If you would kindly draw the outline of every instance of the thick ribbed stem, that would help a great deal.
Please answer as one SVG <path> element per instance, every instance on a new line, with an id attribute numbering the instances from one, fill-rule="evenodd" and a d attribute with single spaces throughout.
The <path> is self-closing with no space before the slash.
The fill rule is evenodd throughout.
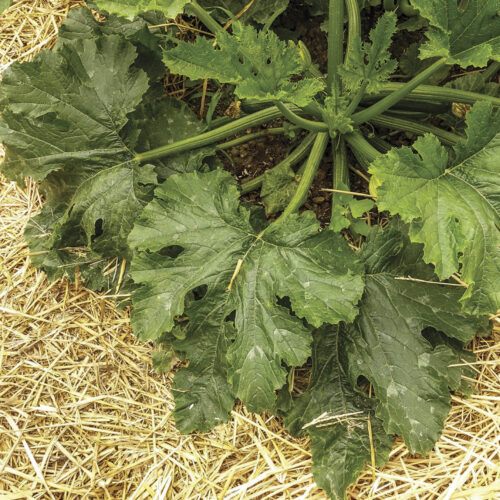
<path id="1" fill-rule="evenodd" d="M 277 100 L 275 103 L 276 106 L 281 112 L 285 118 L 299 127 L 308 130 L 315 132 L 323 132 L 328 130 L 328 125 L 323 122 L 317 122 L 303 118 L 294 113 L 288 106 L 284 104 Z"/>
<path id="2" fill-rule="evenodd" d="M 415 88 L 427 80 L 430 76 L 443 67 L 446 63 L 446 58 L 440 58 L 440 59 L 406 83 L 396 91 L 382 99 L 368 108 L 352 115 L 352 118 L 355 123 L 363 123 L 384 112 L 406 96 Z"/>
<path id="3" fill-rule="evenodd" d="M 314 144 L 307 161 L 306 166 L 298 187 L 292 199 L 289 204 L 285 209 L 280 217 L 276 222 L 282 222 L 290 215 L 298 210 L 306 200 L 308 195 L 309 189 L 313 181 L 322 159 L 329 141 L 329 134 L 325 132 L 317 134 Z"/>
<path id="4" fill-rule="evenodd" d="M 437 136 L 440 141 L 444 144 L 453 146 L 461 140 L 461 137 L 456 134 L 443 130 L 437 127 L 395 117 L 383 114 L 375 117 L 370 120 L 372 123 L 393 129 L 401 130 L 421 135 L 427 133 L 432 133 Z"/>
<path id="5" fill-rule="evenodd" d="M 211 32 L 215 34 L 218 32 L 223 30 L 223 27 L 203 8 L 194 0 L 187 4 L 187 7 Z"/>
<path id="6" fill-rule="evenodd" d="M 340 79 L 337 72 L 338 68 L 343 62 L 343 42 L 344 36 L 343 32 L 344 26 L 344 0 L 329 0 L 329 7 L 328 42 L 328 92 L 333 88 L 334 95 L 340 95 Z"/>
<path id="7" fill-rule="evenodd" d="M 231 122 L 218 128 L 187 139 L 186 139 L 136 155 L 136 160 L 142 162 L 181 153 L 189 150 L 203 147 L 225 139 L 249 128 L 257 126 L 280 117 L 282 114 L 277 107 L 271 107 Z"/>
<path id="8" fill-rule="evenodd" d="M 455 89 L 448 87 L 443 87 L 431 85 L 420 85 L 415 88 L 407 95 L 407 99 L 416 102 L 426 101 L 437 102 L 458 102 L 466 104 L 473 104 L 479 101 L 488 101 L 500 108 L 500 99 L 489 95 Z M 377 94 L 373 94 L 365 98 L 365 101 L 372 101 L 375 99 L 390 95 L 402 89 L 407 84 L 396 82 L 388 82 L 382 86 L 381 91 Z"/>

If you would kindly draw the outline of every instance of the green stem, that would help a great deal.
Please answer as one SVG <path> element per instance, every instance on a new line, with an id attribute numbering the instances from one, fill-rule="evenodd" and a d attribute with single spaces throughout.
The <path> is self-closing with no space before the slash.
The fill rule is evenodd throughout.
<path id="1" fill-rule="evenodd" d="M 148 161 L 163 157 L 174 155 L 190 150 L 203 147 L 223 140 L 245 130 L 273 120 L 283 115 L 277 107 L 270 107 L 231 122 L 216 129 L 208 131 L 199 135 L 189 138 L 142 153 L 136 155 L 135 159 L 140 162 Z"/>
<path id="2" fill-rule="evenodd" d="M 194 0 L 192 0 L 188 5 L 188 7 L 192 12 L 211 32 L 215 34 L 223 30 L 222 26 L 209 14 L 209 12 L 202 7 Z"/>
<path id="3" fill-rule="evenodd" d="M 301 117 L 296 114 L 286 105 L 279 101 L 276 101 L 275 104 L 285 118 L 299 127 L 308 130 L 315 132 L 321 132 L 328 131 L 328 125 L 323 122 L 318 122 L 306 119 Z"/>
<path id="4" fill-rule="evenodd" d="M 316 137 L 316 133 L 310 132 L 304 139 L 284 160 L 268 171 L 281 167 L 293 167 L 302 160 L 306 156 Z M 262 174 L 257 177 L 241 185 L 241 193 L 245 194 L 260 188 L 264 179 L 264 174 Z"/>
<path id="5" fill-rule="evenodd" d="M 248 142 L 262 137 L 269 136 L 273 136 L 285 134 L 289 132 L 294 131 L 300 128 L 296 126 L 292 126 L 290 127 L 281 127 L 266 129 L 256 132 L 244 135 L 230 141 L 219 144 L 216 147 L 217 150 L 226 150 Z"/>
<path id="6" fill-rule="evenodd" d="M 313 181 L 322 159 L 329 141 L 329 134 L 325 132 L 322 132 L 317 134 L 315 141 L 306 164 L 306 166 L 298 187 L 292 199 L 289 204 L 285 209 L 280 217 L 277 221 L 282 221 L 301 207 L 306 200 L 308 195 L 309 189 Z"/>
<path id="7" fill-rule="evenodd" d="M 498 98 L 484 94 L 460 90 L 447 87 L 443 87 L 431 85 L 419 85 L 408 94 L 408 99 L 418 102 L 424 101 L 441 102 L 458 102 L 466 104 L 473 104 L 479 101 L 489 101 L 494 105 L 500 107 L 500 98 Z M 402 89 L 406 84 L 395 82 L 390 82 L 383 85 L 381 91 L 377 94 L 368 96 L 364 101 L 370 101 L 381 97 L 388 96 Z"/>
<path id="8" fill-rule="evenodd" d="M 364 81 L 361 86 L 357 91 L 349 105 L 346 110 L 346 114 L 347 116 L 351 116 L 356 110 L 361 101 L 365 94 L 366 89 L 368 84 L 368 81 Z"/>
<path id="9" fill-rule="evenodd" d="M 347 46 L 345 59 L 346 61 L 350 58 L 352 53 L 355 52 L 355 45 L 354 47 L 355 40 L 358 40 L 361 36 L 361 29 L 360 12 L 359 7 L 358 0 L 345 0 L 345 4 L 347 9 L 348 23 L 348 29 Z"/>
<path id="10" fill-rule="evenodd" d="M 490 65 L 490 66 L 485 69 L 481 74 L 482 78 L 485 83 L 499 71 L 500 71 L 500 62 L 496 61 L 493 61 Z"/>
<path id="11" fill-rule="evenodd" d="M 349 170 L 346 151 L 345 142 L 341 137 L 336 149 L 332 143 L 332 147 L 334 147 L 333 156 L 333 181 L 332 186 L 334 190 L 346 190 L 344 189 L 350 190 Z M 332 216 L 334 215 L 334 211 L 337 204 L 338 195 L 334 193 L 332 195 Z"/>
<path id="12" fill-rule="evenodd" d="M 329 93 L 333 87 L 334 89 L 333 93 L 340 96 L 340 91 L 339 76 L 337 72 L 338 68 L 343 62 L 344 19 L 344 0 L 329 0 L 329 7 L 328 42 L 328 77 L 327 81 Z"/>
<path id="13" fill-rule="evenodd" d="M 443 130 L 437 127 L 395 117 L 383 114 L 375 117 L 370 120 L 374 124 L 383 126 L 389 128 L 411 132 L 420 135 L 427 133 L 431 133 L 438 137 L 443 144 L 452 146 L 458 143 L 462 138 L 456 134 Z"/>
<path id="14" fill-rule="evenodd" d="M 370 163 L 382 154 L 376 149 L 358 132 L 354 132 L 349 134 L 345 135 L 345 139 L 349 145 L 355 152 L 363 157 L 366 161 Z"/>
<path id="15" fill-rule="evenodd" d="M 375 116 L 382 113 L 391 107 L 403 98 L 419 85 L 426 81 L 429 77 L 444 66 L 446 65 L 446 58 L 440 58 L 440 59 L 406 83 L 396 91 L 385 97 L 365 110 L 353 114 L 352 117 L 355 123 L 362 123 L 368 121 Z"/>

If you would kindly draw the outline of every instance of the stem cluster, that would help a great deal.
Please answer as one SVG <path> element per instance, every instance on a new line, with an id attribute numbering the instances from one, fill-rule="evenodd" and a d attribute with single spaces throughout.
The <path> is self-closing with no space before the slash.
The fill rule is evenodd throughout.
<path id="1" fill-rule="evenodd" d="M 366 140 L 358 130 L 341 136 L 329 135 L 330 128 L 322 119 L 322 106 L 318 103 L 314 103 L 303 109 L 276 100 L 273 105 L 196 136 L 137 155 L 135 160 L 144 162 L 212 145 L 244 131 L 281 117 L 293 123 L 293 129 L 303 129 L 310 132 L 301 143 L 283 162 L 293 167 L 310 151 L 295 195 L 278 220 L 283 220 L 301 207 L 305 200 L 327 146 L 331 141 L 333 164 L 333 192 L 343 185 L 349 187 L 348 163 L 346 153 L 346 144 L 351 149 L 362 165 L 367 165 L 381 153 Z M 365 97 L 366 82 L 352 95 L 345 113 L 357 126 L 367 122 L 393 129 L 411 132 L 416 134 L 433 133 L 446 145 L 454 145 L 461 139 L 458 135 L 420 122 L 400 118 L 386 113 L 401 102 L 423 102 L 435 106 L 457 102 L 471 104 L 482 100 L 491 102 L 494 106 L 500 106 L 500 99 L 487 95 L 425 84 L 429 77 L 446 65 L 446 58 L 441 58 L 406 83 L 388 82 L 378 94 Z M 361 36 L 358 0 L 329 0 L 327 93 L 339 97 L 345 92 L 337 69 L 344 63 L 344 11 L 348 20 L 347 41 L 345 54 L 346 60 L 355 49 L 355 42 Z M 215 36 L 223 28 L 197 2 L 191 1 L 190 9 Z M 279 127 L 265 131 L 247 134 L 234 140 L 219 144 L 216 149 L 223 150 L 264 135 L 285 133 L 291 128 Z M 242 185 L 243 194 L 259 188 L 262 183 L 262 176 Z M 494 63 L 482 73 L 486 81 L 498 70 L 499 63 Z"/>

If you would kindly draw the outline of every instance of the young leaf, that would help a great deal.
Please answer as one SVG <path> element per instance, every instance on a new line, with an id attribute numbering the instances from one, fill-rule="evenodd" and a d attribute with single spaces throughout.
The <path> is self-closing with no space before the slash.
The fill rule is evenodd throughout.
<path id="1" fill-rule="evenodd" d="M 111 14 L 116 14 L 131 19 L 135 18 L 138 14 L 152 10 L 157 10 L 163 12 L 167 18 L 171 19 L 175 18 L 178 14 L 182 13 L 185 5 L 189 3 L 189 0 L 93 0 L 91 3 L 96 5 L 98 9 L 103 10 Z"/>
<path id="2" fill-rule="evenodd" d="M 273 100 L 284 100 L 300 106 L 305 106 L 310 103 L 315 95 L 323 89 L 323 84 L 318 80 L 308 77 L 292 84 L 291 77 L 303 71 L 299 48 L 295 44 L 282 41 L 272 31 L 260 32 L 239 22 L 233 22 L 233 36 L 224 31 L 217 33 L 215 46 L 214 40 L 198 37 L 194 43 L 179 41 L 177 47 L 164 52 L 164 62 L 172 72 L 181 74 L 193 79 L 215 79 L 222 83 L 230 83 L 236 85 L 235 92 L 240 99 Z"/>
<path id="3" fill-rule="evenodd" d="M 310 354 L 310 331 L 299 318 L 304 318 L 313 325 L 318 326 L 325 322 L 351 321 L 356 314 L 356 305 L 363 287 L 359 264 L 343 239 L 329 231 L 319 232 L 319 225 L 311 212 L 288 217 L 284 224 L 272 224 L 257 235 L 249 219 L 250 212 L 239 204 L 237 186 L 228 173 L 217 170 L 206 174 L 195 173 L 172 176 L 156 190 L 154 199 L 145 209 L 129 238 L 130 243 L 137 251 L 132 264 L 133 279 L 140 287 L 134 295 L 133 327 L 138 337 L 155 339 L 174 327 L 174 318 L 184 313 L 184 298 L 188 292 L 202 285 L 208 286 L 211 298 L 223 309 L 225 318 L 235 311 L 235 340 L 229 348 L 227 356 L 231 366 L 229 376 L 235 395 L 244 401 L 252 412 L 273 406 L 275 399 L 274 391 L 284 385 L 287 376 L 282 362 L 292 366 L 302 365 Z M 176 259 L 157 253 L 172 244 L 182 247 L 183 251 Z M 277 302 L 277 297 L 289 297 L 295 316 Z"/>
<path id="4" fill-rule="evenodd" d="M 314 481 L 329 494 L 331 498 L 342 500 L 346 489 L 357 477 L 366 462 L 371 462 L 370 434 L 368 428 L 368 420 L 370 420 L 376 465 L 381 466 L 388 460 L 392 444 L 392 438 L 387 435 L 383 429 L 382 424 L 373 414 L 373 401 L 353 389 L 347 376 L 342 358 L 343 351 L 340 327 L 327 326 L 315 331 L 312 353 L 312 374 L 309 386 L 303 394 L 294 398 L 291 410 L 285 414 L 285 421 L 288 429 L 296 434 L 305 430 L 311 439 Z M 315 421 L 316 425 L 308 425 Z"/>
<path id="5" fill-rule="evenodd" d="M 464 68 L 471 65 L 480 67 L 486 65 L 490 59 L 500 60 L 500 19 L 498 13 L 500 9 L 500 0 L 468 0 L 462 3 L 455 0 L 411 0 L 412 6 L 419 10 L 420 14 L 429 20 L 431 27 L 425 32 L 428 40 L 420 49 L 420 57 L 423 59 L 431 57 L 446 57 L 449 64 L 458 64 Z"/>
<path id="6" fill-rule="evenodd" d="M 393 12 L 385 12 L 379 19 L 374 29 L 371 30 L 370 37 L 371 43 L 365 42 L 362 44 L 360 38 L 355 38 L 353 50 L 349 51 L 349 56 L 344 65 L 339 68 L 339 73 L 342 77 L 346 87 L 352 93 L 359 89 L 364 84 L 368 93 L 372 93 L 378 91 L 381 85 L 385 83 L 388 79 L 390 74 L 395 71 L 397 64 L 397 60 L 392 60 L 388 51 L 392 37 L 396 29 L 396 14 Z"/>
<path id="7" fill-rule="evenodd" d="M 411 244 L 398 223 L 374 234 L 362 251 L 367 271 L 365 291 L 360 306 L 360 314 L 346 335 L 346 347 L 349 363 L 349 374 L 352 384 L 356 384 L 358 377 L 363 374 L 373 385 L 375 396 L 378 401 L 376 415 L 383 421 L 385 431 L 389 434 L 401 434 L 411 453 L 425 453 L 431 449 L 439 436 L 450 407 L 450 386 L 455 387 L 449 377 L 450 365 L 456 363 L 456 354 L 446 345 L 433 346 L 423 337 L 422 332 L 426 327 L 432 327 L 461 342 L 468 342 L 474 337 L 480 325 L 477 319 L 463 313 L 459 307 L 460 288 L 432 282 L 432 268 L 421 261 L 421 245 Z"/>
<path id="8" fill-rule="evenodd" d="M 381 184 L 377 189 L 379 209 L 400 214 L 405 221 L 410 222 L 410 236 L 412 241 L 424 243 L 424 260 L 436 266 L 436 274 L 442 279 L 448 278 L 461 267 L 462 278 L 469 286 L 461 299 L 465 311 L 474 314 L 495 312 L 500 305 L 500 288 L 497 283 L 500 267 L 499 243 L 500 205 L 500 165 L 498 158 L 500 151 L 500 114 L 493 115 L 490 103 L 482 102 L 476 104 L 467 115 L 467 138 L 455 146 L 456 158 L 449 167 L 447 150 L 440 144 L 437 138 L 429 134 L 418 139 L 413 146 L 417 154 L 407 147 L 392 150 L 375 160 L 369 169 Z"/>

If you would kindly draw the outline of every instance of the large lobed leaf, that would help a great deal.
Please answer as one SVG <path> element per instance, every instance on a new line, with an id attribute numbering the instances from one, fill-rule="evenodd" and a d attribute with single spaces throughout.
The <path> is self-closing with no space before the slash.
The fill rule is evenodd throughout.
<path id="1" fill-rule="evenodd" d="M 164 179 L 173 172 L 199 168 L 208 150 L 193 154 L 185 154 L 165 162 L 141 166 L 135 159 L 135 152 L 147 147 L 161 146 L 177 138 L 182 139 L 201 129 L 194 115 L 186 106 L 171 99 L 160 99 L 157 91 L 149 91 L 148 76 L 137 65 L 138 52 L 149 50 L 151 64 L 159 52 L 158 39 L 146 35 L 148 29 L 144 21 L 138 20 L 131 23 L 112 17 L 107 24 L 97 23 L 87 9 L 74 9 L 61 29 L 61 37 L 54 52 L 41 52 L 32 62 L 12 65 L 4 74 L 0 90 L 0 139 L 8 151 L 1 171 L 8 177 L 21 182 L 28 176 L 40 181 L 40 190 L 47 200 L 42 213 L 31 220 L 26 231 L 35 265 L 43 268 L 52 279 L 65 274 L 73 279 L 76 268 L 80 269 L 85 284 L 91 288 L 106 286 L 111 281 L 102 275 L 109 258 L 129 256 L 127 237 L 144 204 L 152 198 L 152 190 L 159 176 Z M 141 63 L 153 75 L 158 65 Z"/>
<path id="2" fill-rule="evenodd" d="M 371 165 L 370 170 L 381 184 L 377 189 L 379 208 L 401 215 L 404 220 L 410 222 L 410 236 L 412 241 L 424 243 L 424 260 L 435 265 L 436 273 L 443 280 L 460 270 L 463 280 L 469 285 L 462 298 L 464 310 L 472 314 L 494 313 L 500 305 L 500 256 L 499 252 L 500 200 L 500 114 L 493 115 L 490 103 L 481 102 L 476 104 L 467 115 L 467 138 L 455 146 L 455 157 L 450 166 L 448 152 L 433 135 L 426 135 L 418 139 L 413 146 L 415 153 L 408 147 L 394 149 L 379 158 Z"/>
<path id="3" fill-rule="evenodd" d="M 490 59 L 500 60 L 500 0 L 468 0 L 461 2 L 454 0 L 411 0 L 411 4 L 417 9 L 421 15 L 429 20 L 431 26 L 426 33 L 428 40 L 420 49 L 420 55 L 423 59 L 431 57 L 446 57 L 449 64 L 458 64 L 464 68 L 471 65 L 476 66 L 485 66 Z"/>
<path id="4" fill-rule="evenodd" d="M 439 436 L 450 407 L 450 389 L 460 389 L 460 373 L 450 366 L 460 364 L 461 350 L 450 347 L 451 341 L 429 341 L 422 334 L 426 328 L 431 327 L 462 343 L 468 343 L 480 328 L 487 326 L 476 318 L 463 313 L 460 309 L 459 299 L 462 293 L 460 287 L 434 282 L 432 267 L 423 263 L 421 245 L 410 243 L 408 238 L 394 222 L 388 229 L 376 231 L 362 251 L 367 270 L 365 291 L 360 306 L 360 313 L 353 324 L 348 327 L 346 338 L 346 349 L 349 365 L 348 370 L 352 385 L 356 385 L 359 376 L 363 374 L 373 385 L 377 404 L 376 414 L 383 422 L 385 431 L 389 434 L 401 434 L 411 452 L 425 453 L 431 449 Z"/>
<path id="5" fill-rule="evenodd" d="M 341 500 L 347 487 L 355 480 L 366 462 L 371 462 L 371 451 L 369 425 L 372 433 L 371 440 L 375 450 L 375 463 L 381 467 L 388 459 L 393 439 L 385 433 L 381 421 L 374 416 L 374 402 L 352 388 L 346 372 L 342 336 L 340 327 L 326 326 L 315 331 L 312 352 L 312 367 L 311 380 L 306 391 L 294 399 L 292 410 L 285 414 L 286 426 L 292 433 L 307 432 L 311 439 L 311 449 L 315 482 L 333 498 Z"/>
<path id="6" fill-rule="evenodd" d="M 132 275 L 135 282 L 142 285 L 133 296 L 132 324 L 139 337 L 156 339 L 174 327 L 174 319 L 186 312 L 194 328 L 198 328 L 200 311 L 208 302 L 211 311 L 221 311 L 211 335 L 214 341 L 229 327 L 225 324 L 234 313 L 235 341 L 227 348 L 228 376 L 235 395 L 244 401 L 250 410 L 257 411 L 273 407 L 275 399 L 274 391 L 286 383 L 286 369 L 281 365 L 300 366 L 309 357 L 311 339 L 309 329 L 300 318 L 315 326 L 352 320 L 356 314 L 356 306 L 363 289 L 360 265 L 342 238 L 328 231 L 319 232 L 319 225 L 311 212 L 289 217 L 284 224 L 272 224 L 262 231 L 255 230 L 250 221 L 250 211 L 240 206 L 238 189 L 228 173 L 217 170 L 206 174 L 197 173 L 172 176 L 156 190 L 154 199 L 144 210 L 129 238 L 131 245 L 138 250 L 132 262 Z M 184 312 L 187 294 L 201 286 L 208 287 L 205 296 Z M 169 257 L 165 246 L 177 245 L 184 250 L 175 258 Z M 295 315 L 277 301 L 277 297 L 289 297 Z M 208 310 L 203 312 L 202 317 L 210 315 Z"/>
<path id="7" fill-rule="evenodd" d="M 271 31 L 263 32 L 234 21 L 232 36 L 223 30 L 216 34 L 216 43 L 210 39 L 198 37 L 194 43 L 179 41 L 177 47 L 164 52 L 164 62 L 172 72 L 181 74 L 193 79 L 215 79 L 222 83 L 230 83 L 236 85 L 235 93 L 240 99 L 275 100 L 283 100 L 302 106 L 309 104 L 317 93 L 323 89 L 323 85 L 319 80 L 308 78 L 295 82 L 291 81 L 292 76 L 302 73 L 303 69 L 299 48 L 295 44 L 282 41 Z"/>

